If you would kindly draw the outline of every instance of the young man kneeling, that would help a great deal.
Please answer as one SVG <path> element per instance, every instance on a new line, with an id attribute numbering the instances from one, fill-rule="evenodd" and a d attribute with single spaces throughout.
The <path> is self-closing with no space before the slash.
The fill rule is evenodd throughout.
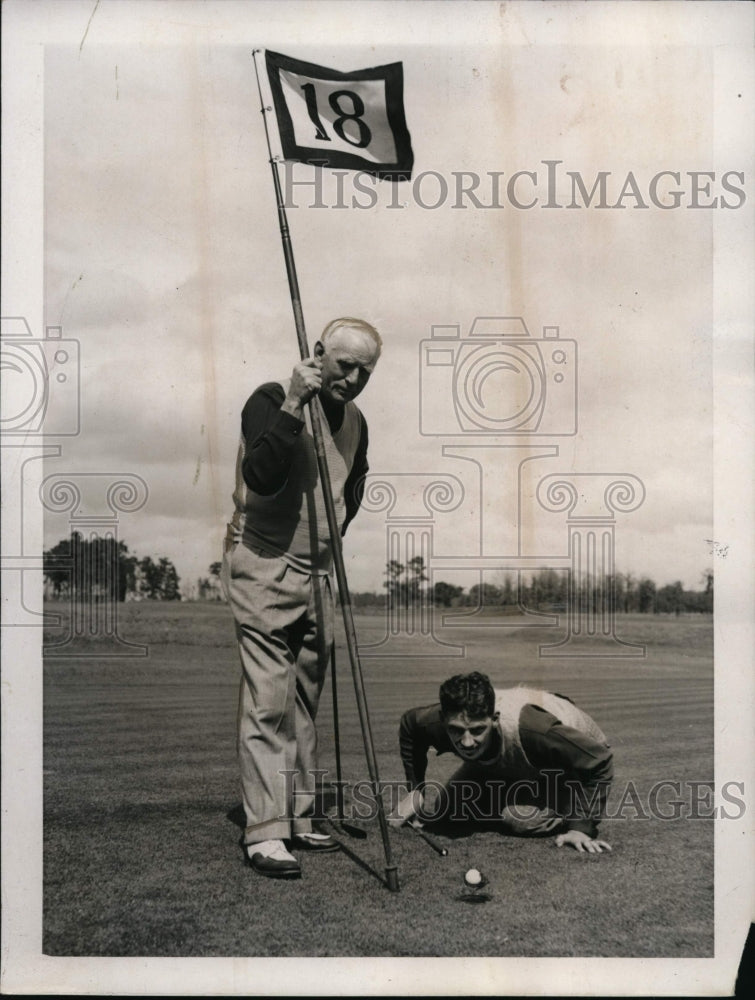
<path id="1" fill-rule="evenodd" d="M 613 775 L 611 750 L 597 724 L 565 696 L 525 687 L 494 689 L 487 675 L 476 672 L 452 677 L 440 686 L 440 703 L 407 711 L 400 720 L 400 751 L 409 788 L 389 820 L 394 826 L 416 820 L 492 822 L 504 833 L 523 836 L 556 835 L 556 846 L 570 845 L 581 853 L 601 853 L 612 848 L 596 836 Z M 464 762 L 446 785 L 439 788 L 438 800 L 431 812 L 426 797 L 427 752 L 433 747 L 439 755 L 450 751 Z"/>

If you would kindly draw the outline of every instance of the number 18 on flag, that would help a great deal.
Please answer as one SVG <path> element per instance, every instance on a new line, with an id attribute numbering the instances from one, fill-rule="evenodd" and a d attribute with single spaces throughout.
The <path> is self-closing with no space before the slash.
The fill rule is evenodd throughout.
<path id="1" fill-rule="evenodd" d="M 362 171 L 383 179 L 407 180 L 411 177 L 413 154 L 403 106 L 403 71 L 401 62 L 346 73 L 333 70 L 266 50 L 266 63 L 280 135 L 284 159 L 330 167 Z"/>

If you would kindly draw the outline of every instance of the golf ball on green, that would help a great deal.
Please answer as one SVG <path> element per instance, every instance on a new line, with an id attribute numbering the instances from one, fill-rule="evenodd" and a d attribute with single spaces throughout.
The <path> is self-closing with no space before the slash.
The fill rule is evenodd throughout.
<path id="1" fill-rule="evenodd" d="M 479 885 L 482 880 L 482 876 L 479 870 L 472 868 L 465 873 L 465 881 L 468 885 L 473 886 Z"/>

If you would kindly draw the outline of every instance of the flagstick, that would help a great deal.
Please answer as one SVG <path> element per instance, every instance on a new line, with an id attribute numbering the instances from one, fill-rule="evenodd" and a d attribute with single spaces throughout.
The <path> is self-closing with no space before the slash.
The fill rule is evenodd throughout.
<path id="1" fill-rule="evenodd" d="M 309 404 L 313 439 L 333 550 L 334 566 L 339 590 L 347 644 L 368 767 L 377 809 L 386 862 L 386 880 L 389 890 L 399 891 L 398 871 L 393 859 L 383 801 L 380 792 L 378 771 L 357 644 L 351 601 L 342 553 L 340 528 L 337 522 L 330 478 L 324 446 L 319 406 L 314 397 Z M 282 243 L 301 358 L 310 357 L 293 252 L 277 166 L 277 160 L 273 157 L 266 114 L 273 109 L 265 107 L 256 58 L 259 50 L 255 50 L 253 54 L 262 114 L 274 185 Z"/>
<path id="2" fill-rule="evenodd" d="M 337 789 L 336 793 L 337 805 L 337 814 L 339 821 L 344 822 L 344 805 L 341 763 L 339 721 L 337 691 L 337 684 L 335 646 L 335 641 L 331 648 L 331 681 L 333 712 Z"/>

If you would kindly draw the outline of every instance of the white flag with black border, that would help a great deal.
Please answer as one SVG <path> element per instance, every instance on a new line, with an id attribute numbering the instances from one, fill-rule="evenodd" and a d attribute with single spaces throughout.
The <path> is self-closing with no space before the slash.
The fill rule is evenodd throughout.
<path id="1" fill-rule="evenodd" d="M 284 159 L 322 166 L 362 171 L 383 179 L 406 180 L 411 178 L 413 155 L 403 107 L 403 66 L 401 62 L 349 72 L 336 71 L 266 50 L 266 62 Z"/>

